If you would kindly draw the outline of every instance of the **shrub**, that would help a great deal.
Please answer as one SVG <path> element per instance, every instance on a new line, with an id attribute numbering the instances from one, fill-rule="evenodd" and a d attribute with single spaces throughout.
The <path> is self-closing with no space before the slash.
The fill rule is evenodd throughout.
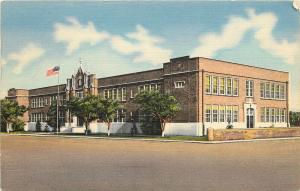
<path id="1" fill-rule="evenodd" d="M 12 127 L 13 131 L 24 131 L 24 127 L 25 125 L 24 121 L 20 119 L 17 119 L 12 123 Z"/>
<path id="2" fill-rule="evenodd" d="M 39 120 L 36 122 L 36 124 L 35 129 L 36 127 L 36 132 L 41 132 L 41 124 Z"/>

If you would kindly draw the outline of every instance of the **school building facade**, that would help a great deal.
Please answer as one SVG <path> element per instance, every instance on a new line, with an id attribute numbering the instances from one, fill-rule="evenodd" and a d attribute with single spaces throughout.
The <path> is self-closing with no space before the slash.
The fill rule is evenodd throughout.
<path id="1" fill-rule="evenodd" d="M 284 127 L 289 126 L 288 116 L 289 106 L 289 74 L 286 72 L 229 62 L 199 57 L 192 58 L 187 56 L 172 59 L 168 62 L 163 64 L 163 68 L 97 79 L 96 74 L 90 74 L 81 68 L 64 83 L 59 86 L 59 97 L 62 102 L 73 96 L 82 97 L 88 94 L 96 95 L 119 100 L 122 106 L 118 111 L 112 129 L 114 133 L 129 132 L 132 125 L 132 117 L 144 115 L 139 112 L 137 105 L 133 103 L 134 96 L 141 91 L 155 90 L 174 95 L 179 102 L 181 109 L 176 115 L 172 122 L 167 124 L 164 135 L 189 135 L 200 136 L 206 134 L 207 128 L 226 128 L 229 122 L 235 128 Z M 34 89 L 9 89 L 7 99 L 15 99 L 20 104 L 30 107 L 24 118 L 28 125 L 26 129 L 31 130 L 37 120 L 44 122 L 48 119 L 47 113 L 51 103 L 57 99 L 57 86 L 51 86 Z M 68 132 L 79 132 L 84 131 L 82 121 L 66 112 L 59 114 L 65 125 L 62 130 Z M 95 122 L 91 126 L 92 132 L 105 132 L 106 128 L 103 124 Z"/>

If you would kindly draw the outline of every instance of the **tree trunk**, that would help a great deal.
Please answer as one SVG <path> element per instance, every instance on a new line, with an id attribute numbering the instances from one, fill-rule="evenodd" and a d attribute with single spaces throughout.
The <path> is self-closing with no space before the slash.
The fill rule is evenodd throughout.
<path id="1" fill-rule="evenodd" d="M 163 138 L 164 136 L 164 132 L 166 123 L 165 120 L 161 119 L 160 122 L 161 128 L 161 132 Z"/>
<path id="2" fill-rule="evenodd" d="M 106 135 L 110 136 L 110 134 L 111 122 L 109 122 L 107 123 L 108 127 L 108 134 Z"/>
<path id="3" fill-rule="evenodd" d="M 87 121 L 85 123 L 86 130 L 85 131 L 85 135 L 89 135 L 88 134 L 89 125 Z"/>
<path id="4" fill-rule="evenodd" d="M 9 123 L 7 123 L 7 127 L 6 128 L 8 134 L 10 131 L 9 127 Z"/>

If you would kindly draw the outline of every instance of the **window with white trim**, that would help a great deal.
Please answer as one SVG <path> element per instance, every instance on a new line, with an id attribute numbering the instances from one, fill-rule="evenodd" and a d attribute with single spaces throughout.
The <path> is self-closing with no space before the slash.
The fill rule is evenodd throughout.
<path id="1" fill-rule="evenodd" d="M 247 80 L 246 83 L 246 97 L 253 97 L 253 81 L 251 80 Z"/>
<path id="2" fill-rule="evenodd" d="M 238 106 L 233 106 L 233 122 L 238 122 Z"/>
<path id="3" fill-rule="evenodd" d="M 219 107 L 219 122 L 225 122 L 225 113 L 226 109 L 225 111 L 225 106 L 221 105 Z"/>
<path id="4" fill-rule="evenodd" d="M 205 87 L 205 91 L 207 94 L 211 94 L 211 76 L 210 75 L 206 75 L 205 78 L 205 85 L 206 89 Z"/>
<path id="5" fill-rule="evenodd" d="M 238 96 L 238 79 L 233 79 L 233 94 L 234 96 Z"/>
<path id="6" fill-rule="evenodd" d="M 226 95 L 232 95 L 232 78 L 226 78 Z"/>
<path id="7" fill-rule="evenodd" d="M 212 108 L 212 122 L 218 122 L 218 105 L 213 105 Z"/>
<path id="8" fill-rule="evenodd" d="M 212 76 L 212 94 L 218 94 L 218 77 L 216 76 Z"/>
<path id="9" fill-rule="evenodd" d="M 225 95 L 225 86 L 226 88 L 225 83 L 225 77 L 219 77 L 219 94 L 221 95 Z"/>
<path id="10" fill-rule="evenodd" d="M 232 120 L 232 106 L 226 106 L 226 122 L 230 122 L 231 124 Z"/>
<path id="11" fill-rule="evenodd" d="M 131 88 L 130 93 L 130 98 L 134 98 L 134 92 Z"/>
<path id="12" fill-rule="evenodd" d="M 122 90 L 122 101 L 126 101 L 126 87 L 123 87 Z"/>
<path id="13" fill-rule="evenodd" d="M 175 88 L 184 88 L 185 82 L 186 81 L 177 81 L 173 84 L 175 84 Z"/>
<path id="14" fill-rule="evenodd" d="M 211 109 L 212 109 L 211 105 L 206 105 L 206 110 L 205 108 L 206 113 L 205 111 L 206 115 L 206 120 L 204 121 L 209 122 L 211 122 Z"/>

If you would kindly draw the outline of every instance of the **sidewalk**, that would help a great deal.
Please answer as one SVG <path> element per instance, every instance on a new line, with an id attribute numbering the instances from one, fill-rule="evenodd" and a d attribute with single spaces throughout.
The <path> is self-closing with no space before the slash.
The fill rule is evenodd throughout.
<path id="1" fill-rule="evenodd" d="M 49 137 L 70 138 L 91 139 L 97 139 L 116 140 L 120 140 L 141 141 L 162 142 L 176 142 L 189 143 L 210 144 L 234 143 L 243 142 L 248 142 L 267 141 L 288 140 L 294 140 L 299 139 L 300 141 L 300 137 L 289 137 L 277 138 L 259 139 L 239 140 L 218 141 L 202 141 L 182 140 L 177 140 L 173 139 L 165 140 L 162 138 L 153 138 L 133 137 L 99 137 L 95 136 L 75 135 L 58 135 L 51 133 L 28 133 L 21 134 L 23 133 L 18 134 L 14 133 L 9 134 L 5 133 L 1 133 L 1 136 L 28 136 L 45 137 Z"/>

